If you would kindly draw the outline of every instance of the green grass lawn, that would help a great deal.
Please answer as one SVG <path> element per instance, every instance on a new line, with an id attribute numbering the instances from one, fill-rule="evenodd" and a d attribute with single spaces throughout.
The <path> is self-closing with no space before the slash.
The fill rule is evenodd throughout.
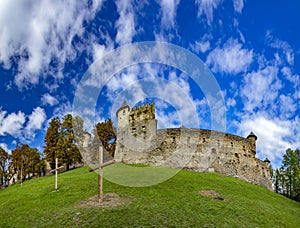
<path id="1" fill-rule="evenodd" d="M 104 193 L 115 193 L 128 202 L 124 205 L 112 208 L 86 207 L 79 207 L 78 203 L 97 194 L 97 174 L 89 172 L 86 167 L 59 174 L 59 192 L 52 192 L 54 183 L 54 176 L 34 179 L 24 183 L 22 188 L 17 184 L 6 189 L 0 190 L 0 227 L 127 227 L 300 227 L 300 204 L 260 187 L 236 179 L 213 173 L 200 173 L 184 171 L 178 172 L 174 177 L 154 186 L 144 187 L 127 187 L 104 180 Z M 224 200 L 220 201 L 213 198 L 200 195 L 200 190 L 214 190 L 220 193 Z M 117 176 L 118 164 L 104 168 L 107 175 Z M 159 167 L 160 172 L 173 173 L 174 170 Z"/>

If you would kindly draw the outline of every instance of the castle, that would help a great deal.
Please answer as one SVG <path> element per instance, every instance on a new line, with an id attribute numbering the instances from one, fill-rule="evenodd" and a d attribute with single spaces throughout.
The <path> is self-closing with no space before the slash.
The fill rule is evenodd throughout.
<path id="1" fill-rule="evenodd" d="M 256 153 L 256 143 L 257 137 L 251 132 L 246 138 L 230 134 L 209 130 L 180 127 L 180 128 L 157 129 L 157 121 L 155 118 L 155 108 L 154 103 L 130 108 L 125 101 L 122 105 L 116 112 L 118 123 L 117 142 L 115 154 L 115 161 L 130 164 L 146 164 L 156 166 L 162 166 L 176 168 L 181 168 L 194 171 L 203 172 L 215 172 L 238 178 L 239 179 L 265 187 L 272 190 L 272 187 L 269 168 L 270 161 L 266 158 L 264 162 L 255 157 Z"/>

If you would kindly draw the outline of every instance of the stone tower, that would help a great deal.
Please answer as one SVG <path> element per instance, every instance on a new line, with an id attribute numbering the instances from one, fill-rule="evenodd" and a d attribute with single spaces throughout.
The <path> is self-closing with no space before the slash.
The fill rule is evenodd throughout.
<path id="1" fill-rule="evenodd" d="M 157 126 L 157 122 L 155 118 L 155 114 L 154 101 L 150 106 L 149 102 L 148 104 L 144 104 L 141 106 L 135 107 L 129 111 L 129 118 L 130 134 L 134 136 L 134 137 L 138 137 L 142 139 L 143 140 L 149 140 L 153 139 L 156 135 Z"/>
<path id="2" fill-rule="evenodd" d="M 118 132 L 124 130 L 128 127 L 128 119 L 130 108 L 127 104 L 125 100 L 124 101 L 121 107 L 117 110 L 116 115 L 118 119 Z"/>
<path id="3" fill-rule="evenodd" d="M 251 151 L 253 156 L 255 157 L 256 153 L 256 144 L 257 136 L 251 131 L 249 135 L 248 134 L 247 139 L 249 139 L 250 143 L 250 145 Z"/>
<path id="4" fill-rule="evenodd" d="M 157 121 L 155 118 L 155 112 L 154 101 L 152 104 L 148 103 L 141 106 L 130 108 L 127 104 L 125 100 L 121 107 L 117 110 L 116 114 L 118 118 L 118 123 L 117 142 L 115 154 L 115 160 L 120 162 L 124 153 L 126 154 L 130 151 L 135 151 L 139 154 L 141 158 L 147 155 L 147 151 L 156 143 L 152 143 L 156 140 L 157 134 Z M 137 155 L 134 153 L 130 153 L 134 156 Z"/>

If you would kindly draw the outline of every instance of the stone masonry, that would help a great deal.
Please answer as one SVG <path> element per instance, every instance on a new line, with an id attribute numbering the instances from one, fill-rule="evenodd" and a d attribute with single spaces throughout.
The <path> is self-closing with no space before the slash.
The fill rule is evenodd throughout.
<path id="1" fill-rule="evenodd" d="M 117 112 L 118 122 L 117 144 L 115 154 L 115 160 L 129 164 L 146 164 L 156 166 L 162 166 L 176 168 L 181 168 L 194 171 L 203 172 L 215 172 L 238 178 L 239 179 L 265 187 L 272 190 L 272 186 L 269 169 L 269 160 L 262 161 L 255 157 L 256 153 L 256 143 L 257 137 L 251 132 L 246 138 L 230 134 L 210 130 L 187 128 L 157 129 L 157 121 L 155 118 L 155 110 L 154 103 L 131 108 L 124 102 Z"/>

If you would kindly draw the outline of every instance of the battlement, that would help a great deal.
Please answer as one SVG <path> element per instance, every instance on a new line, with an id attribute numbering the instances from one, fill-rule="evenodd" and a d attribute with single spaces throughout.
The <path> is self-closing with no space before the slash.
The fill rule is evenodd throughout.
<path id="1" fill-rule="evenodd" d="M 142 106 L 139 105 L 138 107 L 134 106 L 134 107 L 130 109 L 129 114 L 129 122 L 131 122 L 136 120 L 140 120 L 144 119 L 147 120 L 155 119 L 155 109 L 154 102 L 152 102 L 151 106 L 150 103 L 146 104 L 142 104 Z"/>

